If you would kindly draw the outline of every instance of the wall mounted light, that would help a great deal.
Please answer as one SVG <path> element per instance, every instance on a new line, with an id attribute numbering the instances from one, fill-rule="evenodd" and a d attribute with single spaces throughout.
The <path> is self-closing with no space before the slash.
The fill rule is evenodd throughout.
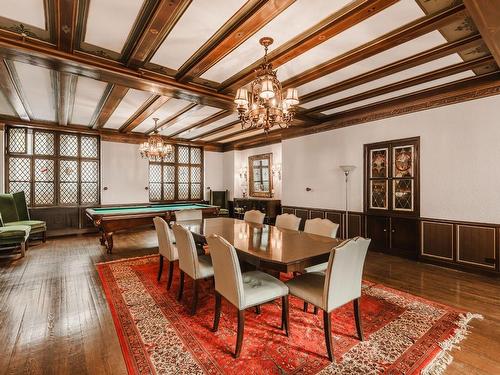
<path id="1" fill-rule="evenodd" d="M 282 181 L 281 180 L 281 164 L 279 163 L 272 165 L 272 173 L 273 177 L 276 177 L 277 175 L 278 180 Z"/>

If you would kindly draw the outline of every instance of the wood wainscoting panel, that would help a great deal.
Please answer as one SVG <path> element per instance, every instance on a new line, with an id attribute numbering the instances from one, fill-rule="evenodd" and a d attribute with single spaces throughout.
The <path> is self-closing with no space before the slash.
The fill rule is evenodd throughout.
<path id="1" fill-rule="evenodd" d="M 287 207 L 282 207 L 282 213 L 295 214 L 295 210 L 293 208 Z"/>
<path id="2" fill-rule="evenodd" d="M 318 210 L 310 210 L 310 219 L 318 218 L 323 219 L 324 217 L 324 211 Z"/>
<path id="3" fill-rule="evenodd" d="M 363 236 L 363 229 L 362 224 L 363 220 L 362 219 L 362 215 L 349 213 L 348 218 L 349 227 L 348 225 L 349 236 L 347 237 L 352 238 L 358 236 Z"/>
<path id="4" fill-rule="evenodd" d="M 496 268 L 497 255 L 496 232 L 495 227 L 471 226 L 473 225 L 457 224 L 457 262 L 494 269 Z"/>
<path id="5" fill-rule="evenodd" d="M 301 222 L 299 228 L 300 231 L 304 230 L 305 222 L 305 221 L 309 219 L 309 210 L 305 209 L 295 209 L 295 215 L 300 218 L 301 218 Z"/>
<path id="6" fill-rule="evenodd" d="M 344 226 L 342 213 L 337 212 L 327 211 L 325 213 L 325 218 L 335 223 L 339 224 L 339 227 L 337 233 L 337 237 L 341 237 L 343 234 L 343 226 Z"/>
<path id="7" fill-rule="evenodd" d="M 454 224 L 450 223 L 441 223 L 429 221 L 421 221 L 421 255 L 424 256 L 442 259 L 452 261 L 454 260 Z"/>

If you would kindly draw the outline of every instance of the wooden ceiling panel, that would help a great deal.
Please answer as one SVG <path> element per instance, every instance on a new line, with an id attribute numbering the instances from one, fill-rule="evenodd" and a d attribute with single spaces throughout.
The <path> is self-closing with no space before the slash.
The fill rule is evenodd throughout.
<path id="1" fill-rule="evenodd" d="M 92 0 L 89 5 L 85 36 L 83 42 L 119 53 L 121 52 L 137 18 L 144 1 L 134 0 L 135 1 L 111 0 Z"/>
<path id="2" fill-rule="evenodd" d="M 321 112 L 325 115 L 331 115 L 335 113 L 338 113 L 373 103 L 380 102 L 390 99 L 414 93 L 418 91 L 436 87 L 444 84 L 449 83 L 460 80 L 465 78 L 472 77 L 475 75 L 471 70 L 459 73 L 411 87 L 396 91 L 383 95 L 371 98 L 354 103 L 339 107 L 323 112 Z"/>
<path id="3" fill-rule="evenodd" d="M 365 20 L 351 27 L 345 31 L 335 36 L 314 48 L 287 62 L 279 67 L 278 74 L 279 79 L 283 81 L 299 74 L 304 71 L 349 51 L 381 36 L 401 26 L 417 19 L 425 15 L 418 5 L 413 1 L 400 1 Z"/>
<path id="4" fill-rule="evenodd" d="M 304 84 L 298 87 L 299 95 L 304 95 L 341 81 L 363 74 L 369 71 L 408 57 L 431 48 L 442 44 L 446 41 L 438 31 L 433 31 L 417 38 L 411 40 L 399 46 L 394 47 L 341 69 Z"/>
<path id="5" fill-rule="evenodd" d="M 29 64 L 17 62 L 12 62 L 18 77 L 20 85 L 22 89 L 33 114 L 33 118 L 37 120 L 56 121 L 56 107 L 53 83 L 51 77 L 51 70 Z"/>
<path id="6" fill-rule="evenodd" d="M 145 133 L 150 131 L 154 127 L 154 123 L 153 118 L 159 118 L 159 124 L 169 120 L 173 116 L 184 108 L 193 103 L 180 99 L 170 98 L 168 101 L 150 115 L 139 125 L 133 130 L 134 132 Z"/>
<path id="7" fill-rule="evenodd" d="M 150 62 L 166 67 L 177 70 L 232 16 L 246 2 L 243 0 L 199 0 L 192 2 L 152 58 Z"/>
<path id="8" fill-rule="evenodd" d="M 2 0 L 0 3 L 0 16 L 22 23 L 22 24 L 34 26 L 40 29 L 47 29 L 46 24 L 44 6 L 44 0 Z"/>
<path id="9" fill-rule="evenodd" d="M 152 95 L 151 93 L 139 90 L 131 89 L 130 88 L 111 115 L 105 124 L 104 128 L 114 129 L 118 129 L 134 114 L 136 110 L 144 104 Z"/>
<path id="10" fill-rule="evenodd" d="M 91 123 L 92 117 L 103 95 L 107 85 L 105 82 L 99 81 L 84 77 L 79 77 L 77 81 L 76 88 L 75 97 L 72 115 L 70 121 L 71 124 L 82 125 L 88 125 Z"/>
<path id="11" fill-rule="evenodd" d="M 350 88 L 315 100 L 303 103 L 301 107 L 309 109 L 315 107 L 338 100 L 386 85 L 406 79 L 454 64 L 459 63 L 463 61 L 458 54 L 452 54 L 436 60 L 393 74 Z"/>
<path id="12" fill-rule="evenodd" d="M 181 119 L 180 118 L 174 123 L 167 124 L 166 126 L 162 127 L 161 134 L 167 136 L 171 136 L 176 133 L 185 129 L 191 125 L 199 122 L 204 120 L 217 113 L 220 112 L 220 109 L 212 107 L 206 106 L 199 106 L 199 108 L 195 107 L 191 111 L 187 112 L 185 116 Z"/>
<path id="13" fill-rule="evenodd" d="M 257 130 L 253 130 L 247 129 L 242 130 L 240 126 L 240 131 L 234 134 L 236 135 L 232 136 L 221 136 L 213 139 L 212 141 L 226 144 L 224 143 L 229 143 L 238 140 L 246 138 L 249 138 L 262 135 L 263 131 L 261 129 Z M 270 134 L 272 133 L 271 131 Z"/>
<path id="14" fill-rule="evenodd" d="M 285 43 L 299 34 L 304 30 L 309 28 L 315 25 L 321 21 L 327 16 L 337 11 L 344 6 L 349 3 L 349 0 L 333 1 L 315 0 L 302 1 L 297 1 L 290 6 L 224 58 L 203 74 L 202 78 L 218 82 L 222 82 L 240 71 L 243 67 L 260 59 L 263 55 L 263 49 L 259 44 L 259 38 L 266 36 L 273 36 L 274 42 L 271 48 L 274 49 Z"/>
<path id="15" fill-rule="evenodd" d="M 3 114 L 10 116 L 17 117 L 17 115 L 10 104 L 6 97 L 2 91 L 0 91 L 0 113 Z"/>
<path id="16" fill-rule="evenodd" d="M 192 130 L 185 133 L 180 133 L 178 138 L 192 139 L 196 139 L 201 135 L 224 127 L 228 124 L 237 121 L 238 117 L 237 113 L 231 113 L 225 117 L 211 123 L 207 125 Z"/>
<path id="17" fill-rule="evenodd" d="M 216 139 L 234 134 L 241 132 L 243 130 L 240 122 L 238 122 L 231 125 L 232 126 L 223 127 L 222 129 L 214 130 L 200 137 L 193 139 L 206 141 L 211 142 Z"/>

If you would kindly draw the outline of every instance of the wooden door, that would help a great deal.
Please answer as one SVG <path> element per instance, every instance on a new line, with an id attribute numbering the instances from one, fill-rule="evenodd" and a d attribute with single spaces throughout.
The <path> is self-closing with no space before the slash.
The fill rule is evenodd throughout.
<path id="1" fill-rule="evenodd" d="M 366 229 L 367 237 L 371 239 L 370 250 L 385 251 L 389 248 L 389 218 L 382 216 L 377 216 L 367 215 L 367 227 Z"/>
<path id="2" fill-rule="evenodd" d="M 400 218 L 391 217 L 390 243 L 391 253 L 413 259 L 418 258 L 418 245 L 419 241 L 418 230 L 418 221 L 414 219 Z"/>

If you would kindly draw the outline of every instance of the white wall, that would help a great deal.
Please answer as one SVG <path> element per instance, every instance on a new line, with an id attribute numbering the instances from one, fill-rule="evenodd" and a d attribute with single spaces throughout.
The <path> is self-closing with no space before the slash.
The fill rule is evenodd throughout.
<path id="1" fill-rule="evenodd" d="M 209 189 L 214 190 L 224 190 L 223 172 L 224 170 L 224 154 L 220 152 L 210 152 L 204 151 L 204 184 L 205 190 L 204 194 L 205 200 L 209 201 Z"/>
<path id="2" fill-rule="evenodd" d="M 433 218 L 496 223 L 500 223 L 500 96 L 496 96 L 401 116 L 283 141 L 283 184 L 282 205 L 343 209 L 345 204 L 344 175 L 338 166 L 344 164 L 356 165 L 357 169 L 353 172 L 351 180 L 350 208 L 357 211 L 363 211 L 363 144 L 409 137 L 420 136 L 421 216 Z M 312 192 L 306 192 L 305 187 L 312 187 Z"/>
<path id="3" fill-rule="evenodd" d="M 231 151 L 223 153 L 223 189 L 229 190 L 229 195 L 228 199 L 232 200 L 235 195 L 235 186 L 237 182 L 237 177 L 235 173 L 235 151 Z"/>
<path id="4" fill-rule="evenodd" d="M 102 141 L 101 144 L 101 201 L 102 205 L 111 204 L 144 203 L 149 202 L 149 192 L 144 188 L 149 186 L 149 178 L 148 161 L 140 157 L 138 150 L 139 144 L 132 144 Z M 105 186 L 108 190 L 103 190 Z"/>
<path id="5" fill-rule="evenodd" d="M 4 140 L 5 135 L 3 130 L 0 130 L 0 194 L 3 194 L 5 190 L 4 182 L 5 168 L 5 162 L 4 157 L 5 153 Z"/>

